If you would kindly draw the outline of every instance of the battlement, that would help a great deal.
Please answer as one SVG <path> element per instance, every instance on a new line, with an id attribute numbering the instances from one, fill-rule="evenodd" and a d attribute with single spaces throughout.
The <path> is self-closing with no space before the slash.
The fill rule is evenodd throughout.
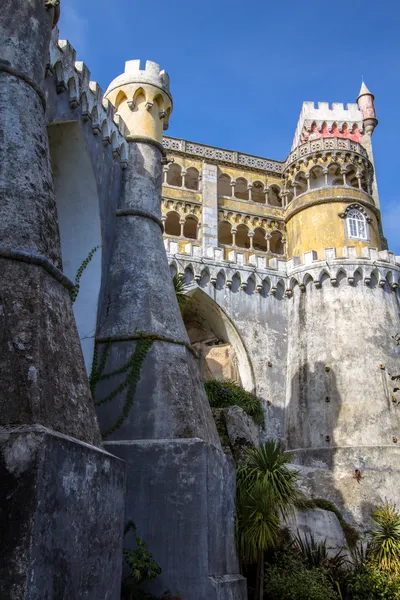
<path id="1" fill-rule="evenodd" d="M 297 284 L 303 292 L 306 285 L 313 283 L 316 288 L 321 288 L 324 281 L 329 279 L 331 285 L 335 286 L 344 281 L 349 285 L 358 285 L 361 281 L 365 286 L 385 288 L 389 291 L 396 292 L 400 287 L 400 257 L 391 252 L 368 247 L 362 249 L 359 257 L 356 247 L 346 246 L 342 249 L 342 257 L 337 257 L 336 248 L 325 248 L 323 259 L 319 258 L 316 251 L 305 252 L 302 257 L 294 257 L 289 260 L 276 257 L 270 258 L 268 264 L 266 257 L 258 254 L 252 254 L 246 263 L 246 253 L 234 250 L 229 253 L 228 260 L 224 259 L 224 252 L 222 248 L 209 248 L 206 256 L 202 256 L 201 247 L 195 243 L 187 243 L 184 251 L 179 251 L 179 243 L 165 238 L 164 242 L 170 265 L 176 266 L 177 272 L 187 275 L 188 271 L 194 283 L 201 286 L 210 283 L 216 285 L 224 281 L 224 286 L 231 288 L 233 276 L 240 281 L 238 289 L 251 294 L 263 290 L 265 281 L 269 282 L 273 295 L 280 286 L 288 298 L 292 296 L 294 288 Z"/>
<path id="2" fill-rule="evenodd" d="M 50 54 L 49 73 L 54 74 L 57 94 L 69 93 L 69 108 L 77 111 L 76 116 L 81 118 L 83 122 L 91 122 L 93 135 L 98 136 L 102 141 L 104 146 L 112 145 L 113 155 L 121 158 L 121 165 L 124 169 L 127 165 L 128 149 L 126 139 L 126 127 L 124 121 L 115 113 L 115 109 L 109 101 L 104 98 L 104 93 L 98 83 L 90 79 L 90 71 L 84 62 L 76 60 L 76 51 L 67 40 L 59 40 L 59 29 L 54 27 L 50 47 Z M 52 115 L 47 115 L 51 121 Z"/>
<path id="3" fill-rule="evenodd" d="M 316 131 L 320 132 L 325 124 L 327 129 L 333 135 L 332 129 L 335 125 L 340 135 L 347 137 L 355 125 L 359 132 L 363 132 L 363 117 L 357 103 L 349 103 L 345 106 L 341 103 L 318 102 L 317 105 L 311 101 L 307 101 L 303 103 L 292 146 L 292 150 L 302 143 L 308 140 L 308 134 L 312 133 L 312 128 L 315 123 Z M 345 130 L 342 129 L 345 125 Z"/>
<path id="4" fill-rule="evenodd" d="M 170 89 L 170 79 L 168 74 L 165 70 L 161 70 L 159 64 L 153 61 L 147 60 L 145 64 L 145 68 L 141 70 L 141 62 L 140 59 L 130 60 L 125 63 L 125 72 L 111 82 L 106 92 L 107 95 L 116 88 L 120 88 L 126 85 L 137 84 L 146 84 L 155 86 L 159 88 L 171 98 Z"/>

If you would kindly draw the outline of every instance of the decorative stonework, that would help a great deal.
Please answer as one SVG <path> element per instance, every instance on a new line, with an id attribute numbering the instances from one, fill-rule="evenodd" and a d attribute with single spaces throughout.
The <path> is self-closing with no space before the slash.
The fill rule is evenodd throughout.
<path id="1" fill-rule="evenodd" d="M 364 158 L 368 157 L 366 150 L 358 143 L 349 139 L 328 137 L 329 138 L 322 138 L 310 141 L 300 145 L 291 152 L 287 158 L 285 168 L 299 159 L 318 152 L 331 151 L 349 151 L 357 154 Z"/>
<path id="2" fill-rule="evenodd" d="M 191 142 L 168 137 L 163 137 L 163 146 L 168 150 L 189 154 L 207 159 L 239 165 L 243 165 L 257 169 L 278 174 L 283 173 L 284 163 L 264 158 L 206 145 Z"/>

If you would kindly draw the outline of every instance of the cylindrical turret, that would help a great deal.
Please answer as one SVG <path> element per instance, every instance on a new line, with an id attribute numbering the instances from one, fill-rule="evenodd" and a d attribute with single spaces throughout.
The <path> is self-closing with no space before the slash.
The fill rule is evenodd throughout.
<path id="1" fill-rule="evenodd" d="M 357 101 L 360 110 L 362 114 L 364 125 L 365 133 L 371 136 L 378 122 L 376 115 L 374 103 L 374 96 L 368 89 L 364 81 L 363 81 Z"/>
<path id="2" fill-rule="evenodd" d="M 374 172 L 373 167 L 363 146 L 353 140 L 331 137 L 323 137 L 303 144 L 290 154 L 285 167 L 284 177 L 287 202 L 286 219 L 288 250 L 288 257 L 299 256 L 312 250 L 316 251 L 319 258 L 324 258 L 324 248 L 329 247 L 335 248 L 339 257 L 343 247 L 351 245 L 358 248 L 359 254 L 366 245 L 382 249 L 379 228 L 379 212 L 371 195 Z"/>
<path id="3" fill-rule="evenodd" d="M 125 72 L 114 80 L 107 89 L 105 96 L 117 109 L 118 113 L 126 124 L 130 136 L 151 138 L 161 143 L 164 130 L 168 129 L 169 117 L 172 111 L 172 98 L 170 92 L 170 82 L 169 77 L 165 70 L 160 70 L 160 66 L 152 61 L 146 61 L 145 70 L 140 70 L 140 60 L 126 61 Z"/>

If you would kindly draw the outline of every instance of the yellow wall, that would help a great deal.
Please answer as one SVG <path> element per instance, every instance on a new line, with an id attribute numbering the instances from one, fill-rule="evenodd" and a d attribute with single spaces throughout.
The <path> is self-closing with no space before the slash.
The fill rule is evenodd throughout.
<path id="1" fill-rule="evenodd" d="M 370 246 L 381 249 L 381 245 L 376 215 L 374 211 L 363 203 L 372 221 L 369 225 L 369 240 L 363 241 L 355 240 L 348 237 L 346 219 L 340 218 L 339 213 L 343 213 L 346 208 L 357 199 L 365 201 L 368 197 L 358 190 L 344 190 L 344 188 L 327 188 L 320 190 L 316 190 L 302 196 L 289 205 L 287 212 L 286 226 L 287 230 L 288 257 L 300 256 L 305 252 L 312 250 L 318 251 L 318 259 L 324 259 L 324 248 L 333 247 L 337 248 L 337 255 L 341 256 L 342 246 L 354 246 L 358 248 L 359 256 L 363 247 Z M 345 198 L 344 194 L 351 197 Z"/>

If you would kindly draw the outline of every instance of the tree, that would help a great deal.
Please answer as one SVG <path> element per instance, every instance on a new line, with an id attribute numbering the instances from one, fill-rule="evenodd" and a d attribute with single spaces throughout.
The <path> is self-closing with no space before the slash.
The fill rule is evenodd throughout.
<path id="1" fill-rule="evenodd" d="M 237 541 L 239 553 L 242 560 L 245 564 L 257 563 L 256 589 L 255 600 L 262 600 L 264 588 L 264 559 L 265 551 L 274 546 L 279 533 L 280 517 L 287 518 L 302 497 L 297 485 L 299 473 L 288 466 L 292 459 L 292 453 L 286 451 L 283 442 L 276 440 L 270 440 L 258 448 L 252 448 L 247 451 L 243 462 L 239 465 L 237 473 Z"/>

